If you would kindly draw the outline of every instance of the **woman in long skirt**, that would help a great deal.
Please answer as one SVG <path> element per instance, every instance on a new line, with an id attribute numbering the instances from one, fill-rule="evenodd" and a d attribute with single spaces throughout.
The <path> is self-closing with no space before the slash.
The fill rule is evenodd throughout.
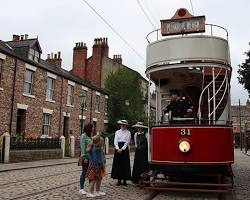
<path id="1" fill-rule="evenodd" d="M 118 125 L 119 123 L 121 128 L 117 131 L 116 130 L 114 141 L 115 151 L 113 161 L 111 176 L 111 178 L 116 179 L 118 180 L 117 185 L 127 185 L 127 180 L 131 180 L 131 176 L 130 161 L 128 145 L 129 145 L 131 137 L 131 133 L 127 130 L 128 124 L 127 120 L 118 120 Z M 123 179 L 123 183 L 121 182 Z"/>
<path id="2" fill-rule="evenodd" d="M 133 170 L 132 175 L 132 182 L 138 184 L 142 177 L 141 178 L 142 173 L 148 170 L 148 147 L 147 138 L 145 132 L 145 128 L 146 130 L 147 126 L 144 126 L 142 122 L 137 122 L 133 127 L 137 128 L 137 131 L 134 136 L 134 140 L 136 148 L 136 150 L 134 160 Z"/>

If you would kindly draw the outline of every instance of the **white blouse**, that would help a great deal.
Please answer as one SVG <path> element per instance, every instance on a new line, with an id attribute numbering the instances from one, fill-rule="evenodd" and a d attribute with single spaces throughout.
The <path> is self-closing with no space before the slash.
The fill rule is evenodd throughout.
<path id="1" fill-rule="evenodd" d="M 130 131 L 126 130 L 120 130 L 122 129 L 118 130 L 115 133 L 114 143 L 115 147 L 118 150 L 119 149 L 118 142 L 125 142 L 122 148 L 120 149 L 124 150 L 126 149 L 130 142 L 131 136 L 131 135 Z"/>

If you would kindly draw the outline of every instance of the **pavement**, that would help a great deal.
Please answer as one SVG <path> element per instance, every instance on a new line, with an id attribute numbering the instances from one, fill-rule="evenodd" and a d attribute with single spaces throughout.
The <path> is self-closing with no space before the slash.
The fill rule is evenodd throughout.
<path id="1" fill-rule="evenodd" d="M 63 165 L 68 164 L 77 163 L 78 159 L 79 158 L 75 158 L 65 157 L 67 158 L 59 159 L 52 159 L 36 161 L 28 162 L 10 163 L 5 164 L 1 163 L 0 164 L 0 173 L 14 170 L 18 170 L 34 168 L 46 167 L 50 166 Z M 109 158 L 113 156 L 114 155 L 106 155 L 106 158 Z"/>

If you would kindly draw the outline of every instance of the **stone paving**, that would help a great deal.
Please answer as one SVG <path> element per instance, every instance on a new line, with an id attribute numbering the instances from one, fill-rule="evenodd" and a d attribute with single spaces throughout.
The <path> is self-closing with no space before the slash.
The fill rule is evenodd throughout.
<path id="1" fill-rule="evenodd" d="M 86 199 L 86 197 L 78 194 L 79 186 L 80 167 L 78 167 L 76 163 L 67 163 L 69 164 L 27 169 L 17 170 L 0 173 L 0 200 L 12 200 L 16 199 L 25 200 L 68 200 L 77 200 Z M 127 186 L 115 186 L 116 182 L 110 178 L 110 173 L 112 161 L 112 157 L 108 157 L 107 164 L 108 173 L 103 182 L 102 190 L 108 194 L 104 197 L 100 197 L 97 199 L 138 200 L 145 200 L 153 193 L 150 191 L 146 191 L 135 186 L 136 185 L 130 184 Z M 235 175 L 235 191 L 234 195 L 223 199 L 230 199 L 245 200 L 250 199 L 250 188 L 248 184 L 250 183 L 250 156 L 245 155 L 238 150 L 235 150 L 235 163 L 233 167 Z M 153 199 L 156 200 L 193 200 L 205 200 L 218 199 L 218 195 L 212 194 L 198 194 L 175 192 L 162 192 Z M 131 156 L 131 160 L 133 160 L 133 156 Z"/>

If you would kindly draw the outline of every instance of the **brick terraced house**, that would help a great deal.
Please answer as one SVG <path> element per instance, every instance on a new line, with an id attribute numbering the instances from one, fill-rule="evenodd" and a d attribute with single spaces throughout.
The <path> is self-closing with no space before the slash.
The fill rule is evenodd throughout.
<path id="1" fill-rule="evenodd" d="M 60 52 L 48 55 L 46 60 L 41 59 L 42 50 L 37 38 L 32 39 L 28 39 L 28 35 L 13 35 L 13 40 L 5 42 L 0 40 L 0 132 L 8 131 L 13 136 L 18 135 L 24 137 L 57 137 L 63 135 L 67 138 L 71 134 L 79 137 L 81 120 L 86 123 L 92 121 L 96 127 L 97 132 L 105 131 L 105 123 L 108 123 L 106 112 L 106 103 L 108 96 L 99 86 L 99 81 L 94 78 L 102 73 L 98 69 L 101 54 L 107 51 L 102 45 L 97 43 L 93 46 L 92 67 L 90 74 L 86 78 L 86 73 L 84 68 L 86 64 L 87 48 L 83 43 L 77 43 L 73 51 L 73 69 L 70 71 L 63 69 L 61 65 L 62 61 Z M 82 91 L 87 96 L 84 99 L 84 107 L 83 118 L 81 114 L 79 95 Z"/>

